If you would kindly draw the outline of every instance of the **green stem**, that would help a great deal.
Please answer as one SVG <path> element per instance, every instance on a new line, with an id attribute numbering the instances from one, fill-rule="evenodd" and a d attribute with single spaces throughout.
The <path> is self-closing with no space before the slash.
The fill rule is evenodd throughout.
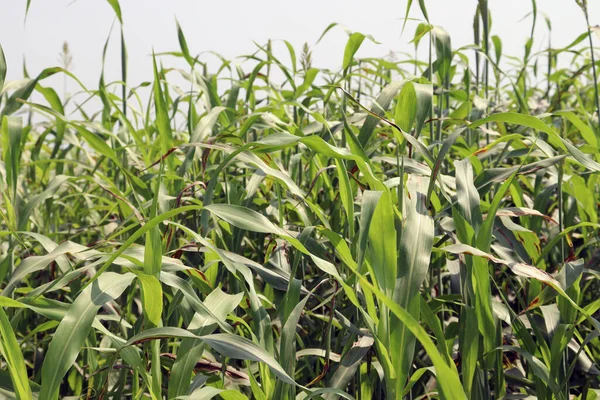
<path id="1" fill-rule="evenodd" d="M 591 55 L 591 62 L 593 75 L 594 85 L 594 98 L 596 107 L 597 117 L 599 121 L 596 125 L 596 134 L 598 139 L 600 140 L 600 103 L 598 89 L 598 85 L 597 72 L 595 62 L 595 57 L 593 45 L 592 35 L 592 31 L 590 28 L 589 16 L 587 8 L 587 4 L 583 9 L 588 29 L 588 36 Z"/>

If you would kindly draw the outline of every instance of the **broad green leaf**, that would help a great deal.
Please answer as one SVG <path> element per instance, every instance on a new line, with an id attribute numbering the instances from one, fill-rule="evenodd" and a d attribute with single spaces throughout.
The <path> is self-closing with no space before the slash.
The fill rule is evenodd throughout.
<path id="1" fill-rule="evenodd" d="M 379 191 L 365 191 L 363 194 L 361 207 L 360 222 L 360 228 L 358 241 L 357 266 L 359 271 L 363 271 L 362 267 L 367 251 L 368 240 L 371 229 L 371 225 L 375 211 L 383 193 Z M 383 286 L 386 282 L 380 282 Z"/>
<path id="2" fill-rule="evenodd" d="M 338 389 L 345 391 L 348 384 L 355 375 L 357 369 L 365 356 L 371 348 L 374 342 L 372 337 L 366 335 L 361 337 L 353 344 L 351 348 L 344 356 L 340 362 L 340 364 L 329 381 L 329 387 Z M 325 397 L 327 399 L 332 399 L 336 397 L 333 393 Z"/>
<path id="3" fill-rule="evenodd" d="M 347 70 L 353 60 L 355 54 L 358 50 L 366 36 L 360 33 L 356 32 L 351 34 L 347 42 L 344 53 L 342 68 L 343 70 Z"/>
<path id="4" fill-rule="evenodd" d="M 384 192 L 378 198 L 369 226 L 368 235 L 369 239 L 370 263 L 375 274 L 376 281 L 380 288 L 389 296 L 393 296 L 397 273 L 397 252 L 396 248 L 397 244 L 396 236 L 395 217 L 391 200 L 391 194 Z M 363 195 L 365 200 L 372 198 L 366 193 Z"/>
<path id="5" fill-rule="evenodd" d="M 417 103 L 416 110 L 417 108 L 416 119 L 415 137 L 419 137 L 427 119 L 431 114 L 432 110 L 433 92 L 433 85 L 430 84 L 414 83 L 413 84 L 415 91 Z"/>
<path id="6" fill-rule="evenodd" d="M 417 115 L 417 96 L 413 82 L 407 82 L 402 88 L 396 105 L 395 114 L 395 121 L 402 130 L 409 133 L 411 130 Z"/>
<path id="7" fill-rule="evenodd" d="M 193 371 L 205 348 L 201 340 L 192 338 L 184 338 L 180 343 L 176 359 L 171 370 L 170 378 L 168 384 L 168 398 L 174 398 L 182 395 L 188 392 Z M 209 312 L 222 323 L 224 323 L 227 315 L 235 309 L 239 304 L 243 296 L 242 293 L 235 295 L 228 295 L 217 288 L 206 297 L 204 304 Z M 187 329 L 196 334 L 200 335 L 212 333 L 218 325 L 199 313 L 196 313 L 193 318 Z"/>
<path id="8" fill-rule="evenodd" d="M 224 322 L 224 318 L 219 318 L 210 311 L 205 303 L 201 301 L 194 291 L 194 289 L 190 283 L 174 274 L 162 271 L 160 275 L 161 282 L 168 286 L 179 289 L 197 315 L 202 327 L 206 327 L 216 325 L 224 331 L 227 332 L 231 332 L 232 328 L 228 324 Z"/>
<path id="9" fill-rule="evenodd" d="M 468 395 L 472 396 L 473 390 L 474 378 L 477 371 L 477 363 L 479 355 L 479 349 L 478 330 L 477 316 L 475 310 L 471 307 L 467 306 L 463 306 L 460 314 L 461 318 L 460 323 L 461 331 L 459 335 L 459 347 L 462 357 L 462 380 L 465 391 Z"/>
<path id="10" fill-rule="evenodd" d="M 513 172 L 508 178 L 500 187 L 494 195 L 492 202 L 488 211 L 488 215 L 477 233 L 476 243 L 478 248 L 486 252 L 489 251 L 493 236 L 494 222 L 495 217 L 500 205 L 513 182 L 518 170 Z"/>
<path id="11" fill-rule="evenodd" d="M 574 112 L 568 111 L 560 111 L 553 114 L 562 117 L 566 119 L 570 122 L 576 127 L 578 131 L 583 137 L 587 143 L 597 148 L 600 147 L 600 144 L 596 135 L 591 127 L 587 124 L 582 121 Z"/>
<path id="12" fill-rule="evenodd" d="M 422 177 L 410 177 L 408 188 L 411 197 L 405 200 L 407 211 L 399 249 L 398 269 L 393 298 L 396 303 L 417 320 L 420 316 L 420 288 L 428 272 L 434 236 L 434 223 L 428 212 L 426 201 L 427 179 Z M 413 361 L 416 339 L 409 327 L 401 320 L 393 318 L 390 323 L 391 352 L 397 375 L 396 391 L 401 393 L 406 383 Z"/>
<path id="13" fill-rule="evenodd" d="M 500 346 L 504 350 L 513 351 L 518 353 L 525 358 L 532 369 L 535 376 L 540 379 L 549 386 L 553 393 L 557 393 L 560 391 L 556 383 L 550 375 L 550 372 L 545 364 L 536 357 L 531 354 L 525 350 L 518 347 L 512 346 Z"/>
<path id="14" fill-rule="evenodd" d="M 279 362 L 288 375 L 295 376 L 296 356 L 296 329 L 301 315 L 312 293 L 307 295 L 300 301 L 296 304 L 285 321 L 281 333 L 279 352 Z M 275 390 L 275 398 L 293 398 L 295 394 L 295 389 L 289 385 L 285 385 L 283 381 L 278 381 Z M 298 279 L 294 279 L 290 288 L 293 289 L 288 291 L 288 295 L 292 290 L 298 297 L 300 291 L 301 283 Z"/>
<path id="15" fill-rule="evenodd" d="M 449 354 L 445 336 L 442 327 L 440 319 L 436 316 L 431 308 L 423 296 L 421 296 L 421 300 L 420 305 L 421 316 L 429 327 L 432 330 L 437 341 L 437 346 L 441 354 L 446 358 L 448 363 L 450 363 L 452 359 L 450 354 Z"/>
<path id="16" fill-rule="evenodd" d="M 491 38 L 492 42 L 494 46 L 496 60 L 495 61 L 497 65 L 498 63 L 499 65 L 502 54 L 502 41 L 500 37 L 494 34 Z"/>
<path id="17" fill-rule="evenodd" d="M 435 40 L 436 51 L 437 57 L 437 68 L 441 78 L 445 81 L 450 73 L 450 69 L 453 55 L 451 45 L 451 41 L 449 33 L 442 28 L 437 26 L 432 29 L 432 34 Z"/>
<path id="18" fill-rule="evenodd" d="M 20 230 L 24 230 L 34 209 L 42 202 L 54 196 L 60 188 L 70 177 L 65 175 L 57 175 L 50 181 L 43 192 L 34 196 L 27 201 L 23 207 L 17 210 L 18 228 Z"/>
<path id="19" fill-rule="evenodd" d="M 32 398 L 32 394 L 25 363 L 21 349 L 9 320 L 4 310 L 0 306 L 0 351 L 5 360 L 13 383 L 15 394 L 17 399 L 28 399 Z"/>
<path id="20" fill-rule="evenodd" d="M 27 257 L 18 264 L 11 274 L 8 282 L 2 292 L 3 297 L 11 294 L 16 286 L 23 281 L 26 276 L 46 268 L 50 263 L 55 261 L 65 254 L 71 254 L 80 253 L 90 249 L 86 247 L 73 242 L 68 241 L 62 243 L 47 254 L 42 256 L 35 256 Z"/>
<path id="21" fill-rule="evenodd" d="M 218 334 L 206 335 L 201 338 L 207 345 L 229 358 L 249 360 L 267 364 L 272 371 L 284 382 L 292 385 L 296 385 L 295 381 L 291 378 L 272 356 L 263 349 L 247 339 L 236 335 L 222 333 Z"/>
<path id="22" fill-rule="evenodd" d="M 302 95 L 310 88 L 314 81 L 320 71 L 316 68 L 312 68 L 307 71 L 306 72 L 303 83 L 297 88 L 295 95 L 296 99 Z"/>
<path id="23" fill-rule="evenodd" d="M 388 307 L 389 309 L 420 342 L 431 359 L 436 371 L 436 376 L 445 378 L 437 380 L 442 399 L 467 399 L 461 385 L 456 368 L 453 364 L 448 365 L 425 330 L 421 327 L 417 319 L 412 316 L 409 312 L 400 306 L 376 287 L 371 284 L 365 277 L 356 270 L 352 271 L 356 274 L 362 285 L 372 291 L 379 301 Z"/>
<path id="24" fill-rule="evenodd" d="M 473 181 L 473 169 L 469 159 L 464 159 L 459 161 L 454 161 L 456 178 L 457 198 L 457 208 L 465 219 L 473 228 L 477 233 L 483 222 L 482 214 L 481 212 L 479 195 Z"/>
<path id="25" fill-rule="evenodd" d="M 407 396 L 409 395 L 412 388 L 420 379 L 424 374 L 432 369 L 433 368 L 424 367 L 417 370 L 411 375 L 409 380 L 402 394 L 402 396 Z"/>
<path id="26" fill-rule="evenodd" d="M 226 357 L 231 358 L 265 363 L 280 379 L 289 384 L 297 385 L 295 381 L 288 375 L 274 358 L 263 349 L 251 341 L 245 338 L 236 335 L 225 333 L 198 336 L 186 330 L 173 327 L 161 327 L 148 329 L 130 338 L 123 346 L 123 348 L 142 341 L 157 339 L 168 337 L 192 338 L 201 340 L 209 346 Z"/>
<path id="27" fill-rule="evenodd" d="M 155 276 L 146 274 L 144 272 L 137 274 L 137 278 L 141 286 L 142 300 L 143 312 L 147 319 L 155 326 L 160 326 L 163 307 L 163 294 L 161 285 L 159 281 Z"/>
<path id="28" fill-rule="evenodd" d="M 104 304 L 117 298 L 123 293 L 135 278 L 135 274 L 127 273 L 122 275 L 111 272 L 106 272 L 79 294 L 69 309 L 56 331 L 50 344 L 42 366 L 42 381 L 39 400 L 58 399 L 58 389 L 64 377 L 75 361 L 85 341 L 98 311 Z"/>

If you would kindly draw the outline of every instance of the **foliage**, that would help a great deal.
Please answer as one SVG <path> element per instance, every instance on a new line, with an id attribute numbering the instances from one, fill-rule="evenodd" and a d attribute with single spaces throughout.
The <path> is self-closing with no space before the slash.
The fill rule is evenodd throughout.
<path id="1" fill-rule="evenodd" d="M 475 9 L 475 45 L 455 50 L 445 29 L 430 24 L 425 2 L 418 6 L 426 21 L 418 25 L 413 43 L 429 50 L 429 59 L 358 58 L 366 35 L 351 31 L 337 71 L 315 68 L 310 45 L 303 45 L 299 58 L 290 42 L 270 42 L 235 63 L 224 59 L 215 73 L 191 51 L 178 24 L 179 51 L 153 55 L 153 81 L 128 86 L 126 40 L 121 28 L 122 79 L 87 89 L 68 69 L 72 58 L 65 43 L 62 67 L 48 68 L 34 78 L 7 83 L 5 57 L 0 50 L 1 188 L 0 211 L 0 318 L 0 393 L 9 398 L 55 399 L 59 397 L 181 399 L 391 399 L 395 398 L 488 399 L 593 399 L 600 393 L 597 362 L 600 356 L 599 244 L 600 138 L 596 69 L 591 32 L 585 32 L 565 48 L 532 53 L 537 9 L 523 60 L 503 54 L 501 38 L 490 35 L 491 17 L 484 0 Z M 44 80 L 55 73 L 65 77 L 62 99 Z M 108 0 L 122 26 L 124 22 L 118 0 Z M 571 69 L 557 68 L 557 57 L 570 57 Z M 183 69 L 164 67 L 174 58 L 186 65 Z M 77 90 L 67 98 L 66 80 Z M 580 2 L 586 21 L 588 4 Z M 285 50 L 289 61 L 275 56 Z"/>

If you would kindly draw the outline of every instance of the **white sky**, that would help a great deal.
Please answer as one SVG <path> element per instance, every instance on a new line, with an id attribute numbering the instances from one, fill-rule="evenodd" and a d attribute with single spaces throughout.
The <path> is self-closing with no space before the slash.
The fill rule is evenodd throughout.
<path id="1" fill-rule="evenodd" d="M 286 39 L 294 45 L 299 56 L 304 41 L 314 44 L 329 23 L 338 22 L 355 31 L 373 35 L 381 44 L 364 43 L 357 56 L 382 56 L 391 51 L 412 51 L 410 44 L 417 22 L 410 21 L 402 38 L 401 27 L 407 0 L 308 0 L 300 1 L 278 0 L 121 0 L 129 58 L 129 84 L 133 86 L 152 77 L 151 52 L 179 51 L 175 20 L 179 19 L 192 54 L 213 50 L 229 58 L 253 52 L 255 48 L 253 41 L 263 44 L 269 39 Z M 115 15 L 106 0 L 32 0 L 29 15 L 24 25 L 25 0 L 0 0 L 0 41 L 7 59 L 9 80 L 21 78 L 22 62 L 25 57 L 30 75 L 35 76 L 45 67 L 58 65 L 58 57 L 63 41 L 68 41 L 73 55 L 73 71 L 87 86 L 96 87 L 100 74 L 102 49 Z M 532 9 L 530 0 L 489 0 L 493 22 L 492 33 L 501 36 L 505 53 L 522 57 L 523 46 L 531 28 L 531 17 L 523 19 Z M 472 23 L 477 0 L 426 0 L 431 22 L 444 28 L 451 34 L 453 49 L 473 42 Z M 549 15 L 553 25 L 553 47 L 565 46 L 586 30 L 584 17 L 574 0 L 537 0 L 539 12 Z M 313 66 L 335 68 L 340 66 L 347 37 L 343 29 L 335 28 L 313 50 Z M 119 78 L 119 45 L 118 30 L 115 26 L 107 60 L 107 81 Z M 540 14 L 536 31 L 535 51 L 545 48 L 548 36 L 546 25 Z M 589 0 L 592 26 L 600 23 L 600 0 Z M 284 46 L 280 41 L 278 54 L 285 62 L 289 60 Z M 422 19 L 416 0 L 411 16 Z M 171 58 L 163 60 L 166 66 L 177 63 Z"/>

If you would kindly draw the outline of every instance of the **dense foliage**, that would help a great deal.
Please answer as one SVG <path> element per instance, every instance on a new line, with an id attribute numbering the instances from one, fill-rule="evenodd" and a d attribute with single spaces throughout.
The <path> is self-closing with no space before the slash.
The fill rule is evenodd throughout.
<path id="1" fill-rule="evenodd" d="M 358 57 L 361 44 L 372 37 L 350 32 L 339 71 L 322 70 L 313 65 L 309 45 L 297 53 L 288 42 L 269 42 L 251 54 L 212 70 L 188 48 L 182 28 L 178 27 L 179 51 L 154 56 L 154 80 L 130 87 L 126 78 L 126 40 L 121 34 L 123 80 L 87 88 L 67 69 L 71 58 L 65 45 L 62 67 L 45 69 L 38 77 L 5 83 L 6 62 L 0 50 L 1 175 L 0 220 L 0 310 L 1 396 L 21 399 L 72 396 L 84 398 L 221 399 L 392 399 L 396 398 L 487 399 L 595 399 L 598 393 L 600 254 L 599 247 L 600 137 L 595 59 L 591 51 L 593 30 L 583 32 L 569 47 L 533 53 L 533 30 L 522 59 L 503 55 L 501 38 L 492 35 L 486 0 L 480 0 L 474 18 L 475 45 L 455 50 L 446 31 L 429 23 L 423 0 L 417 6 L 424 17 L 411 42 L 431 54 L 426 60 Z M 78 92 L 63 97 L 44 80 L 59 73 Z M 568 61 L 569 69 L 557 68 L 559 56 Z M 167 67 L 173 60 L 186 63 L 183 69 Z M 117 0 L 109 3 L 123 24 Z M 581 1 L 582 21 L 587 18 L 587 5 Z"/>

